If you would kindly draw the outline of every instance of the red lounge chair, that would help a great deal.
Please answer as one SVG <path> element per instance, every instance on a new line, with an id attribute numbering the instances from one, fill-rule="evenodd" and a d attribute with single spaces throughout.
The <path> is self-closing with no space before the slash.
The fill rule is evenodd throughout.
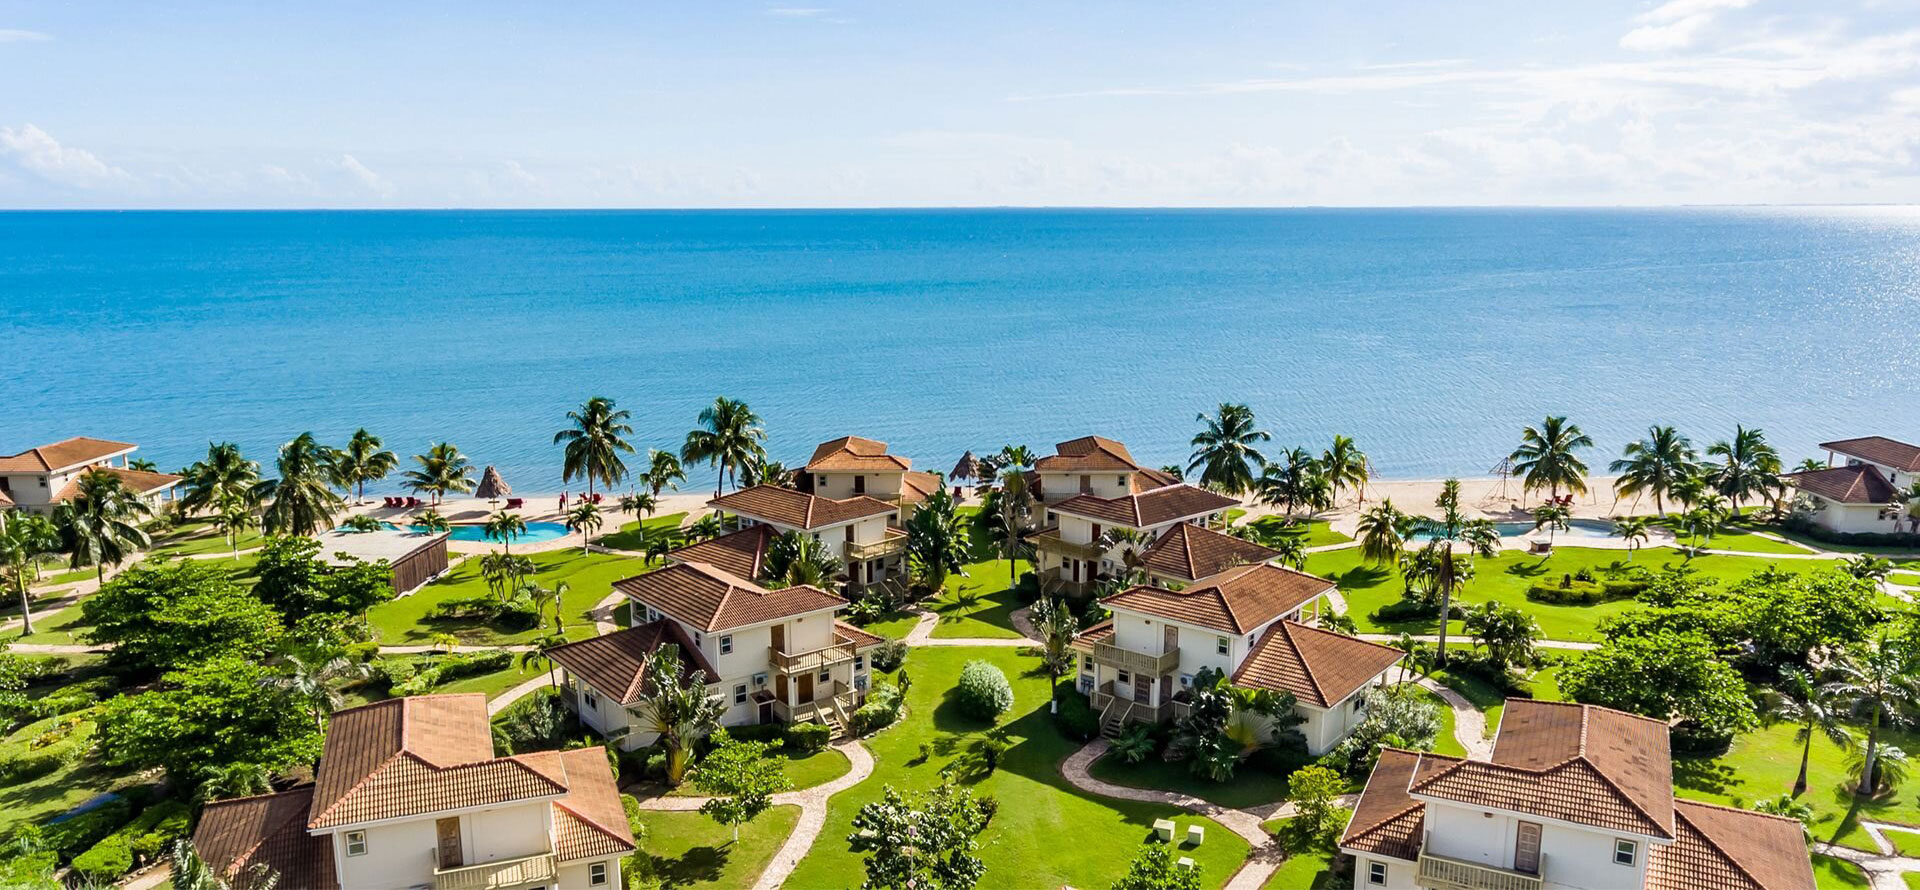
<path id="1" fill-rule="evenodd" d="M 509 498 L 506 502 L 506 509 L 521 509 L 524 505 L 524 500 L 520 498 Z"/>

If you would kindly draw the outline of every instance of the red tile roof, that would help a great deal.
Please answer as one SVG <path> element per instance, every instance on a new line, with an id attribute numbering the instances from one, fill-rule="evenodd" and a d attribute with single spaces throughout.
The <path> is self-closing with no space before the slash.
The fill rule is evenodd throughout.
<path id="1" fill-rule="evenodd" d="M 148 494 L 174 486 L 183 481 L 183 477 L 177 475 L 134 470 L 116 467 L 100 467 L 88 472 L 105 472 L 118 477 L 129 490 L 139 494 Z M 78 496 L 80 482 L 88 474 L 80 474 L 72 477 L 51 499 L 52 503 L 65 502 Z"/>
<path id="2" fill-rule="evenodd" d="M 1904 472 L 1920 472 L 1920 447 L 1881 436 L 1869 436 L 1822 443 L 1819 448 L 1869 461 Z"/>
<path id="3" fill-rule="evenodd" d="M 835 500 L 791 489 L 768 485 L 757 485 L 709 501 L 707 505 L 715 509 L 794 528 L 810 530 L 872 516 L 884 515 L 895 512 L 897 508 L 888 503 L 864 496 Z"/>
<path id="4" fill-rule="evenodd" d="M 612 587 L 699 630 L 715 632 L 848 605 L 845 599 L 809 585 L 772 590 L 706 563 L 684 562 L 615 582 Z"/>
<path id="5" fill-rule="evenodd" d="M 669 551 L 668 556 L 675 561 L 707 563 L 739 577 L 753 579 L 761 576 L 768 547 L 779 532 L 769 525 L 756 524 L 747 528 Z"/>
<path id="6" fill-rule="evenodd" d="M 673 620 L 661 619 L 656 621 L 563 645 L 548 652 L 551 658 L 594 689 L 623 705 L 632 704 L 648 691 L 644 683 L 644 659 L 663 645 L 676 645 L 679 649 L 683 680 L 690 679 L 695 671 L 704 672 L 707 683 L 720 679 L 718 672 Z"/>
<path id="7" fill-rule="evenodd" d="M 557 752 L 569 784 L 567 795 L 554 802 L 555 856 L 561 863 L 633 852 L 636 846 L 604 748 L 596 746 Z"/>
<path id="8" fill-rule="evenodd" d="M 1293 622 L 1283 620 L 1259 640 L 1254 649 L 1235 671 L 1231 680 L 1237 685 L 1290 691 L 1302 703 L 1325 708 L 1341 703 L 1396 664 L 1403 654 L 1397 649 Z"/>
<path id="9" fill-rule="evenodd" d="M 1124 445 L 1114 440 L 1096 436 L 1085 436 L 1056 444 L 1056 454 L 1036 459 L 1034 466 L 1037 471 L 1050 472 L 1107 471 L 1122 470 L 1132 471 L 1142 469 Z"/>
<path id="10" fill-rule="evenodd" d="M 916 472 L 903 473 L 901 496 L 902 503 L 915 504 L 922 502 L 942 487 L 942 479 L 933 472 Z"/>
<path id="11" fill-rule="evenodd" d="M 315 786 L 304 785 L 279 793 L 207 803 L 203 809 L 191 840 L 200 857 L 217 873 L 228 880 L 259 865 L 277 874 L 279 887 L 333 890 L 338 887 L 330 836 L 308 834 L 306 822 Z"/>
<path id="12" fill-rule="evenodd" d="M 1179 591 L 1147 586 L 1133 587 L 1102 600 L 1110 608 L 1121 608 L 1174 621 L 1236 634 L 1246 633 L 1291 612 L 1336 587 L 1333 582 L 1310 574 L 1267 563 L 1232 568 L 1201 579 Z"/>
<path id="13" fill-rule="evenodd" d="M 1876 467 L 1868 464 L 1799 472 L 1784 475 L 1801 491 L 1817 495 L 1831 501 L 1849 504 L 1887 504 L 1896 494 L 1894 487 Z"/>
<path id="14" fill-rule="evenodd" d="M 1148 573 L 1188 581 L 1194 581 L 1240 565 L 1264 563 L 1278 556 L 1279 552 L 1233 536 L 1213 531 L 1191 523 L 1179 523 L 1166 530 L 1142 554 Z"/>
<path id="15" fill-rule="evenodd" d="M 35 447 L 14 455 L 0 458 L 0 473 L 34 473 L 58 471 L 99 461 L 138 448 L 135 444 L 84 437 L 74 437 L 53 444 Z"/>
<path id="16" fill-rule="evenodd" d="M 1424 804 L 1408 795 L 1408 787 L 1462 761 L 1458 758 L 1384 747 L 1340 841 L 1340 847 L 1411 861 L 1416 859 L 1421 844 Z"/>
<path id="17" fill-rule="evenodd" d="M 903 471 L 911 468 L 911 460 L 888 454 L 886 443 L 850 435 L 819 444 L 804 469 L 808 471 L 832 470 L 837 471 Z"/>
<path id="18" fill-rule="evenodd" d="M 1171 521 L 1192 519 L 1212 514 L 1239 505 L 1235 499 L 1185 483 L 1177 483 L 1148 491 L 1110 499 L 1084 493 L 1053 505 L 1049 509 L 1101 522 L 1138 529 L 1163 524 Z"/>

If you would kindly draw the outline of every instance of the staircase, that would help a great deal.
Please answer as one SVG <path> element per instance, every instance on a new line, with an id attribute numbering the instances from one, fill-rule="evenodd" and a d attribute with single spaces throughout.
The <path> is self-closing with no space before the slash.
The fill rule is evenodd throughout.
<path id="1" fill-rule="evenodd" d="M 1101 736 L 1111 739 L 1117 738 L 1127 726 L 1128 718 L 1132 711 L 1133 703 L 1115 699 L 1102 712 L 1100 716 Z"/>

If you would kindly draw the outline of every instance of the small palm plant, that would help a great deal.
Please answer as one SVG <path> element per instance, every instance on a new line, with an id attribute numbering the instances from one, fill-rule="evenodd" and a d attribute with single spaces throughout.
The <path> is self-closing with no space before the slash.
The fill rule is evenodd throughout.
<path id="1" fill-rule="evenodd" d="M 591 538 L 603 525 L 603 519 L 599 506 L 590 501 L 583 500 L 568 509 L 563 518 L 564 524 L 569 531 L 581 534 L 583 554 L 590 552 Z"/>
<path id="2" fill-rule="evenodd" d="M 488 518 L 483 525 L 483 532 L 487 538 L 501 542 L 506 552 L 511 553 L 511 539 L 525 534 L 527 530 L 526 522 L 518 514 L 502 511 Z"/>
<path id="3" fill-rule="evenodd" d="M 1627 544 L 1628 562 L 1632 561 L 1634 551 L 1644 544 L 1649 536 L 1650 526 L 1649 520 L 1644 517 L 1630 517 L 1616 520 L 1612 534 L 1621 538 Z"/>
<path id="4" fill-rule="evenodd" d="M 1157 744 L 1148 725 L 1144 724 L 1133 724 L 1120 733 L 1111 744 L 1111 749 L 1127 763 L 1140 763 L 1156 752 Z"/>
<path id="5" fill-rule="evenodd" d="M 1567 530 L 1570 511 L 1566 506 L 1551 501 L 1536 508 L 1533 512 L 1535 529 L 1546 528 L 1549 532 L 1549 550 L 1554 545 L 1555 532 Z"/>

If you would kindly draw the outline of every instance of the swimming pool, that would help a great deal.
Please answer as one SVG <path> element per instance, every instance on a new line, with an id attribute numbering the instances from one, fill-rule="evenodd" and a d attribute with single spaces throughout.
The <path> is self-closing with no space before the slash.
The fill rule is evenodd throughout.
<path id="1" fill-rule="evenodd" d="M 1553 532 L 1554 541 L 1571 538 L 1607 538 L 1613 535 L 1614 524 L 1610 521 L 1591 519 L 1573 519 L 1568 521 L 1568 529 Z M 1535 530 L 1535 524 L 1529 521 L 1502 521 L 1494 524 L 1502 537 L 1518 537 L 1527 535 Z M 1424 532 L 1417 532 L 1408 538 L 1412 541 L 1428 541 L 1433 539 L 1434 535 Z M 1548 533 L 1543 528 L 1540 533 L 1543 538 Z"/>
<path id="2" fill-rule="evenodd" d="M 569 533 L 563 524 L 551 522 L 527 522 L 525 532 L 512 537 L 512 543 L 536 543 L 558 539 Z M 472 542 L 488 542 L 493 540 L 486 536 L 484 526 L 475 524 L 457 524 L 450 527 L 450 540 Z M 411 526 L 416 531 L 425 531 L 421 526 Z"/>

